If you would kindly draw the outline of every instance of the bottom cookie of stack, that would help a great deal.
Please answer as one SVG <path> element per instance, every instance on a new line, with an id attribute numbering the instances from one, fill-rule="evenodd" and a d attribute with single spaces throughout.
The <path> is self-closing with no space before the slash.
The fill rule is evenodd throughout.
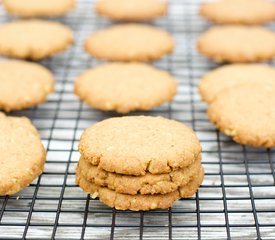
<path id="1" fill-rule="evenodd" d="M 155 209 L 163 209 L 171 207 L 176 200 L 183 198 L 187 198 L 191 197 L 195 194 L 202 182 L 204 177 L 204 170 L 202 166 L 200 166 L 199 170 L 186 185 L 182 185 L 175 191 L 164 194 L 151 194 L 143 195 L 138 193 L 134 195 L 119 193 L 107 187 L 103 187 L 91 182 L 84 177 L 81 170 L 78 165 L 76 172 L 76 183 L 86 192 L 90 194 L 94 198 L 98 197 L 102 202 L 110 207 L 115 208 L 119 210 L 123 210 L 144 211 Z"/>

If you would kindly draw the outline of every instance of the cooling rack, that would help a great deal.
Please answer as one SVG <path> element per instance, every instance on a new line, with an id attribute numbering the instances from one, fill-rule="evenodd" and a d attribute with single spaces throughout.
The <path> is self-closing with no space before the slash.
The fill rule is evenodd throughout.
<path id="1" fill-rule="evenodd" d="M 118 115 L 94 110 L 82 103 L 73 95 L 73 83 L 75 78 L 86 69 L 101 63 L 86 54 L 82 48 L 83 40 L 92 32 L 113 24 L 98 16 L 92 11 L 94 0 L 79 0 L 76 11 L 63 18 L 55 19 L 69 25 L 74 30 L 76 41 L 74 46 L 66 52 L 41 63 L 54 72 L 57 84 L 55 93 L 51 95 L 48 102 L 35 108 L 11 114 L 29 116 L 39 130 L 48 154 L 44 173 L 28 187 L 15 196 L 0 197 L 0 239 L 141 239 L 275 239 L 275 176 L 274 169 L 275 159 L 274 150 L 255 149 L 237 144 L 218 132 L 207 119 L 206 106 L 200 99 L 197 90 L 200 76 L 217 66 L 197 53 L 195 47 L 196 38 L 210 25 L 197 15 L 199 0 L 169 0 L 170 8 L 168 16 L 152 23 L 171 32 L 176 40 L 177 48 L 173 54 L 153 64 L 170 72 L 177 78 L 179 90 L 174 102 L 157 108 L 150 112 L 139 112 L 131 115 L 159 115 L 184 122 L 195 130 L 203 146 L 203 162 L 206 172 L 205 180 L 194 198 L 177 201 L 171 209 L 146 212 L 116 211 L 105 206 L 97 200 L 93 200 L 75 185 L 75 169 L 79 156 L 77 149 L 79 138 L 85 128 L 101 120 Z M 0 23 L 7 22 L 13 19 L 0 9 Z"/>

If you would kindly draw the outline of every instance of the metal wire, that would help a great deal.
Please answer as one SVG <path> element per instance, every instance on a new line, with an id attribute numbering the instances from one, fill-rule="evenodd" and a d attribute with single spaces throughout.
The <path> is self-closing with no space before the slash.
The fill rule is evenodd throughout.
<path id="1" fill-rule="evenodd" d="M 86 54 L 82 49 L 83 41 L 92 32 L 112 24 L 111 22 L 94 14 L 92 10 L 94 0 L 79 0 L 77 11 L 57 20 L 72 27 L 75 33 L 76 42 L 74 46 L 63 54 L 40 62 L 54 72 L 57 81 L 56 92 L 51 95 L 48 102 L 35 108 L 13 113 L 13 115 L 28 116 L 39 130 L 48 154 L 44 173 L 33 183 L 17 195 L 0 197 L 0 239 L 275 239 L 275 193 L 274 150 L 256 149 L 239 145 L 218 132 L 207 119 L 206 106 L 200 99 L 196 89 L 201 75 L 218 66 L 197 53 L 195 47 L 196 40 L 202 32 L 208 28 L 209 24 L 198 16 L 197 12 L 199 1 L 189 0 L 170 0 L 169 16 L 153 22 L 152 24 L 168 30 L 174 35 L 177 47 L 174 53 L 153 64 L 170 72 L 177 78 L 179 90 L 174 102 L 159 107 L 150 112 L 138 112 L 130 115 L 159 115 L 184 122 L 196 131 L 203 147 L 203 162 L 206 172 L 205 180 L 197 194 L 193 198 L 177 201 L 171 209 L 146 212 L 116 211 L 91 198 L 74 184 L 75 169 L 79 156 L 77 149 L 79 138 L 84 129 L 94 123 L 119 114 L 99 112 L 80 102 L 73 92 L 73 80 L 85 70 L 100 63 Z M 0 22 L 7 22 L 14 19 L 0 10 Z M 272 24 L 267 27 L 275 28 Z"/>

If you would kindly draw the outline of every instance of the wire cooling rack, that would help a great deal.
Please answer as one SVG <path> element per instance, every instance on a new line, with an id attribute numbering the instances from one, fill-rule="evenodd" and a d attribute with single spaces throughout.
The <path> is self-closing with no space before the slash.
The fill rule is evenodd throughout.
<path id="1" fill-rule="evenodd" d="M 44 173 L 35 182 L 15 196 L 0 197 L 0 239 L 145 239 L 275 239 L 275 177 L 274 168 L 275 158 L 273 150 L 255 149 L 237 144 L 218 132 L 207 119 L 206 106 L 200 99 L 197 92 L 199 77 L 217 65 L 199 55 L 195 48 L 196 38 L 210 26 L 197 15 L 199 1 L 191 0 L 170 0 L 169 16 L 151 23 L 170 31 L 174 36 L 177 46 L 176 50 L 171 56 L 165 57 L 154 65 L 170 72 L 177 78 L 179 86 L 178 94 L 172 103 L 157 108 L 150 112 L 141 112 L 133 114 L 159 115 L 184 122 L 196 131 L 203 147 L 203 162 L 206 172 L 205 180 L 194 198 L 176 202 L 172 209 L 146 212 L 116 211 L 105 206 L 97 200 L 93 200 L 74 184 L 75 169 L 79 156 L 77 149 L 79 138 L 85 128 L 101 120 L 118 115 L 96 111 L 82 103 L 73 95 L 73 83 L 75 78 L 86 69 L 100 63 L 87 55 L 82 48 L 83 40 L 92 32 L 110 25 L 109 21 L 98 16 L 92 10 L 94 0 L 79 0 L 77 11 L 57 20 L 71 26 L 74 31 L 76 39 L 75 45 L 65 53 L 41 62 L 54 72 L 57 83 L 56 92 L 51 95 L 47 103 L 28 110 L 13 113 L 13 115 L 24 115 L 30 117 L 39 130 L 48 154 Z M 0 22 L 6 22 L 13 19 L 0 10 Z"/>

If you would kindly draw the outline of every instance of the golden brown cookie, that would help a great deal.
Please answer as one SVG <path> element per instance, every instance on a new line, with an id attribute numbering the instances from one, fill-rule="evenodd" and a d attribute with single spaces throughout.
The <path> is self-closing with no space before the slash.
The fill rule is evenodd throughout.
<path id="1" fill-rule="evenodd" d="M 1 113 L 0 114 L 0 189 L 0 195 L 11 195 L 18 192 L 28 185 L 43 172 L 46 154 L 37 131 L 28 119 L 24 117 L 8 117 Z"/>
<path id="2" fill-rule="evenodd" d="M 37 60 L 48 57 L 60 52 L 64 51 L 68 46 L 72 44 L 73 40 L 73 35 L 70 29 L 64 25 L 59 23 L 50 21 L 42 20 L 20 20 L 8 23 L 7 23 L 0 26 L 0 54 L 7 56 L 25 59 L 30 59 Z"/>
<path id="3" fill-rule="evenodd" d="M 238 142 L 238 143 L 250 145 L 254 147 L 265 147 L 269 148 L 275 146 L 275 93 L 275 87 L 270 85 L 259 84 L 247 85 L 239 86 L 227 89 L 221 92 L 210 105 L 208 112 L 209 119 L 215 124 L 218 129 L 227 135 L 232 137 L 234 141 Z"/>
<path id="4" fill-rule="evenodd" d="M 147 172 L 154 174 L 168 173 L 175 170 L 186 167 L 198 159 L 201 152 L 201 146 L 194 132 L 183 124 L 179 122 L 160 117 L 138 116 L 132 116 L 128 117 L 122 117 L 112 118 L 99 122 L 85 130 L 80 139 L 79 150 L 83 158 L 94 165 L 99 165 L 99 167 L 109 172 L 113 172 L 128 175 L 143 175 Z"/>
<path id="5" fill-rule="evenodd" d="M 189 182 L 196 176 L 199 171 L 201 167 L 201 163 L 200 158 L 186 168 L 180 169 L 166 174 L 162 174 L 154 175 L 150 173 L 147 173 L 143 176 L 133 176 L 111 173 L 92 165 L 82 158 L 80 158 L 78 165 L 78 170 L 83 177 L 89 181 L 99 186 L 106 187 L 119 193 L 134 195 L 139 194 L 145 195 L 146 194 L 164 194 L 172 192 L 177 190 L 180 186 L 184 186 Z"/>
<path id="6" fill-rule="evenodd" d="M 247 85 L 254 84 L 260 84 L 267 85 L 271 84 L 271 85 L 275 86 L 275 68 L 268 65 L 258 64 L 235 64 L 223 66 L 212 71 L 206 74 L 202 79 L 199 86 L 199 90 L 203 100 L 209 103 L 213 101 L 218 94 L 223 90 L 233 87 L 237 87 L 238 85 L 249 84 Z"/>
<path id="7" fill-rule="evenodd" d="M 176 93 L 176 80 L 170 75 L 167 72 L 156 69 L 148 65 L 139 63 L 113 63 L 111 64 L 104 64 L 88 70 L 78 77 L 75 83 L 75 94 L 92 107 L 106 111 L 116 111 L 122 113 L 126 113 L 137 110 L 149 110 L 162 104 L 162 103 L 171 101 Z"/>
<path id="8" fill-rule="evenodd" d="M 197 191 L 203 180 L 204 176 L 204 171 L 202 167 L 197 176 L 190 182 L 186 185 L 181 187 L 179 190 L 169 193 L 165 194 L 145 195 L 131 195 L 118 193 L 114 191 L 107 188 L 101 187 L 88 181 L 77 171 L 76 174 L 76 183 L 86 192 L 92 194 L 92 198 L 99 197 L 100 201 L 112 208 L 117 208 L 115 209 L 122 210 L 145 211 L 155 209 L 165 209 L 171 207 L 173 203 L 177 200 L 181 198 L 189 198 L 193 196 Z"/>
<path id="9" fill-rule="evenodd" d="M 167 3 L 163 1 L 159 0 L 99 0 L 96 5 L 96 11 L 100 14 L 104 16 L 114 20 L 131 21 L 136 21 L 151 20 L 164 15 L 167 13 Z"/>
<path id="10" fill-rule="evenodd" d="M 209 20 L 216 23 L 221 24 L 261 24 L 275 20 L 275 6 L 274 2 L 267 0 L 219 0 L 213 2 L 202 4 L 200 10 L 200 14 Z"/>
<path id="11" fill-rule="evenodd" d="M 54 87 L 54 81 L 53 76 L 49 70 L 38 64 L 29 62 L 13 60 L 6 61 L 0 61 L 0 109 L 7 111 L 18 110 L 30 107 L 46 101 L 46 97 L 53 91 Z"/>
<path id="12" fill-rule="evenodd" d="M 97 32 L 88 37 L 84 45 L 85 48 L 88 53 L 97 58 L 105 60 L 118 61 L 149 61 L 156 60 L 160 58 L 164 55 L 168 54 L 172 52 L 174 48 L 174 42 L 172 36 L 167 32 L 163 30 L 149 25 L 141 24 L 125 24 L 121 25 L 116 25 L 103 30 Z"/>
<path id="13" fill-rule="evenodd" d="M 7 12 L 13 15 L 23 17 L 55 17 L 64 15 L 75 7 L 75 0 L 4 0 L 3 3 L 5 8 Z"/>
<path id="14" fill-rule="evenodd" d="M 275 33 L 265 28 L 261 27 L 254 27 L 235 25 L 237 26 L 219 26 L 213 27 L 209 30 L 202 34 L 203 35 L 199 38 L 197 46 L 199 51 L 204 55 L 218 62 L 231 62 L 235 63 L 242 62 L 255 62 L 260 61 L 271 60 L 275 55 Z"/>

